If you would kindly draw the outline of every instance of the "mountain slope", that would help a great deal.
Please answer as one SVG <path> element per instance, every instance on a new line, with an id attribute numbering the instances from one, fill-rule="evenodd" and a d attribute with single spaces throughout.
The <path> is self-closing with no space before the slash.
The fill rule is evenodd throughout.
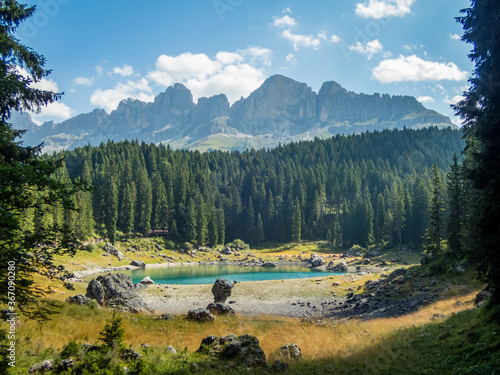
<path id="1" fill-rule="evenodd" d="M 222 94 L 207 98 L 200 98 L 195 105 L 190 91 L 183 84 L 176 84 L 157 96 L 152 104 L 132 99 L 123 100 L 116 110 L 108 114 L 100 108 L 86 114 L 82 114 L 58 124 L 49 122 L 37 127 L 27 114 L 15 114 L 13 118 L 14 126 L 19 129 L 28 129 L 23 139 L 27 146 L 44 142 L 44 151 L 49 152 L 64 149 L 71 149 L 88 144 L 95 145 L 108 140 L 118 141 L 128 139 L 136 139 L 147 142 L 167 143 L 176 148 L 197 149 L 203 151 L 211 149 L 238 150 L 249 148 L 275 147 L 280 143 L 330 137 L 336 134 L 350 134 L 368 131 L 406 127 L 417 128 L 430 126 L 453 127 L 449 118 L 426 108 L 412 96 L 371 95 L 354 93 L 345 89 L 335 82 L 325 82 L 317 93 L 304 83 L 300 83 L 282 75 L 273 75 L 246 98 L 242 98 L 231 106 L 226 96 Z"/>

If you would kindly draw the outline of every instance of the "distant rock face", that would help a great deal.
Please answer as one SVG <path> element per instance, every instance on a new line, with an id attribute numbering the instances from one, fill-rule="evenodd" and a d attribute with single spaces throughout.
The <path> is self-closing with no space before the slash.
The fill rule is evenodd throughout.
<path id="1" fill-rule="evenodd" d="M 241 149 L 254 146 L 271 147 L 292 141 L 298 141 L 316 136 L 325 138 L 335 134 L 349 134 L 371 130 L 382 130 L 388 128 L 418 128 L 428 126 L 452 127 L 450 119 L 426 108 L 412 96 L 371 95 L 354 93 L 345 89 L 335 82 L 325 82 L 317 94 L 305 84 L 281 75 L 274 75 L 265 80 L 261 86 L 246 98 L 242 98 L 231 106 L 225 94 L 199 98 L 195 105 L 190 89 L 178 83 L 158 95 L 151 104 L 133 99 L 121 101 L 117 109 L 108 114 L 103 109 L 97 109 L 89 113 L 80 115 L 60 123 L 48 122 L 38 127 L 26 113 L 14 113 L 12 120 L 16 128 L 28 130 L 22 138 L 26 145 L 37 145 L 44 141 L 44 150 L 48 152 L 84 146 L 89 143 L 94 146 L 109 139 L 116 141 L 135 139 L 141 141 L 159 143 L 167 142 L 174 147 L 203 149 L 203 145 L 220 144 L 220 148 Z"/>
<path id="2" fill-rule="evenodd" d="M 217 303 L 224 303 L 231 294 L 234 283 L 233 283 L 221 278 L 218 278 L 214 284 L 212 288 L 212 292 L 214 296 L 214 302 Z"/>
<path id="3" fill-rule="evenodd" d="M 145 303 L 136 292 L 130 276 L 123 274 L 113 274 L 104 275 L 99 276 L 95 279 L 91 280 L 87 288 L 86 297 L 96 300 L 100 305 L 114 308 L 120 311 L 140 312 L 141 311 L 150 311 Z"/>

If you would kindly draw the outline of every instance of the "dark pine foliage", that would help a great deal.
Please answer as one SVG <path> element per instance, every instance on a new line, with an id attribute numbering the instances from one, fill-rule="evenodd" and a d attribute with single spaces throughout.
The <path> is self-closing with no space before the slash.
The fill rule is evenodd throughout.
<path id="1" fill-rule="evenodd" d="M 149 230 L 167 229 L 171 240 L 213 246 L 239 238 L 252 245 L 266 241 L 329 240 L 339 246 L 364 245 L 383 240 L 395 243 L 421 243 L 429 218 L 427 207 L 432 190 L 429 170 L 435 162 L 442 171 L 447 170 L 454 153 L 460 153 L 464 146 L 459 130 L 429 128 L 420 130 L 391 130 L 347 136 L 336 136 L 328 140 L 294 143 L 271 150 L 250 150 L 240 153 L 183 151 L 132 141 L 102 144 L 98 147 L 84 147 L 63 154 L 67 159 L 69 178 L 78 179 L 86 169 L 95 186 L 92 210 L 96 233 L 113 239 L 118 231 L 128 235 L 132 233 L 147 235 Z M 80 218 L 90 217 L 82 211 Z"/>
<path id="2" fill-rule="evenodd" d="M 499 229 L 500 217 L 500 52 L 500 2 L 496 0 L 471 0 L 471 7 L 461 11 L 463 15 L 457 19 L 463 25 L 464 33 L 462 40 L 473 45 L 469 58 L 476 64 L 473 76 L 470 80 L 471 86 L 465 94 L 465 99 L 454 107 L 464 121 L 464 130 L 467 143 L 465 167 L 467 176 L 471 184 L 471 189 L 468 193 L 471 198 L 468 225 L 468 243 L 467 250 L 469 261 L 477 266 L 478 270 L 494 292 L 496 301 L 500 301 L 500 233 Z"/>

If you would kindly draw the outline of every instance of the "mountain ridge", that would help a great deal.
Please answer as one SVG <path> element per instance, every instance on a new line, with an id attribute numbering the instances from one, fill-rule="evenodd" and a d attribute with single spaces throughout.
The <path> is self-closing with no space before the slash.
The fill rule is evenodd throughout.
<path id="1" fill-rule="evenodd" d="M 372 95 L 348 91 L 335 81 L 326 81 L 317 93 L 305 84 L 282 75 L 273 75 L 246 98 L 242 98 L 231 105 L 224 94 L 199 98 L 195 105 L 190 89 L 178 82 L 155 97 L 154 102 L 144 102 L 131 98 L 123 100 L 116 109 L 109 114 L 101 108 L 88 113 L 81 114 L 60 123 L 47 122 L 40 126 L 32 122 L 28 114 L 17 113 L 12 117 L 15 128 L 27 130 L 23 138 L 24 143 L 30 145 L 44 143 L 44 152 L 72 149 L 88 144 L 97 145 L 108 140 L 116 141 L 135 139 L 140 141 L 169 144 L 175 148 L 197 149 L 204 152 L 211 149 L 232 150 L 242 150 L 248 148 L 272 148 L 281 143 L 318 138 L 327 138 L 337 134 L 350 134 L 368 131 L 407 127 L 416 128 L 429 126 L 454 127 L 449 118 L 426 108 L 412 96 L 394 96 L 376 93 Z"/>

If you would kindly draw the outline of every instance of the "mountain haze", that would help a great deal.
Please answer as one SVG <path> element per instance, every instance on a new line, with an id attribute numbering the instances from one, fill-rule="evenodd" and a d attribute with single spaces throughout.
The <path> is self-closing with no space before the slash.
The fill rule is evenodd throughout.
<path id="1" fill-rule="evenodd" d="M 115 141 L 136 139 L 140 141 L 169 144 L 175 148 L 197 149 L 203 151 L 212 149 L 241 150 L 248 148 L 274 147 L 281 143 L 330 137 L 336 134 L 350 134 L 368 131 L 397 128 L 418 128 L 430 126 L 453 127 L 449 118 L 426 108 L 412 96 L 399 96 L 358 94 L 347 90 L 334 81 L 325 82 L 317 94 L 305 84 L 281 75 L 273 75 L 246 98 L 241 98 L 231 106 L 225 94 L 200 98 L 195 105 L 191 91 L 182 84 L 176 84 L 160 94 L 150 103 L 129 99 L 122 101 L 117 109 L 108 114 L 102 109 L 96 109 L 89 113 L 80 115 L 60 123 L 47 122 L 40 126 L 32 122 L 29 115 L 17 113 L 13 116 L 14 127 L 28 130 L 23 137 L 24 145 L 35 145 L 44 142 L 44 151 L 48 152 L 65 149 L 71 149 L 88 144 L 94 145 L 111 140 Z"/>

